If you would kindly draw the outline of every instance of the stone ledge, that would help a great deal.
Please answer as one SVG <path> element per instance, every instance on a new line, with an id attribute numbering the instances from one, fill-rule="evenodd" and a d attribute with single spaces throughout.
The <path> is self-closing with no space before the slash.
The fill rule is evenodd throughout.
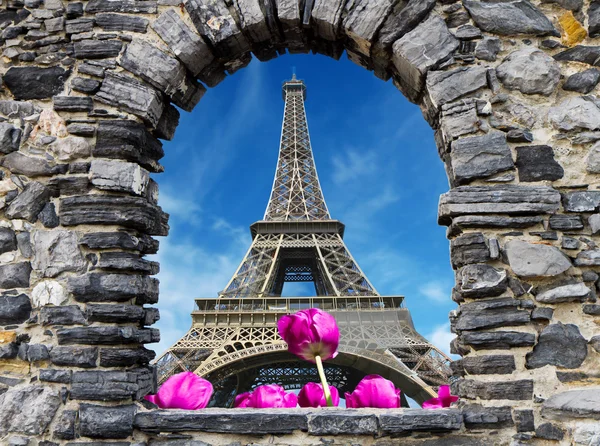
<path id="1" fill-rule="evenodd" d="M 375 435 L 407 434 L 413 432 L 445 432 L 459 430 L 464 427 L 462 412 L 457 409 L 428 410 L 420 409 L 332 409 L 207 409 L 199 411 L 161 410 L 138 412 L 134 420 L 134 427 L 146 433 L 185 432 L 201 432 L 259 434 L 288 434 L 294 431 L 304 431 L 311 435 L 340 435 L 344 434 Z"/>

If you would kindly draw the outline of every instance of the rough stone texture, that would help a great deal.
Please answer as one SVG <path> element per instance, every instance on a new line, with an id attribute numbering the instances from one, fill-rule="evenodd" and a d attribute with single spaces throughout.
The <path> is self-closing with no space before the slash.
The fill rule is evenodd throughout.
<path id="1" fill-rule="evenodd" d="M 115 160 L 94 159 L 91 163 L 90 170 L 90 175 L 91 183 L 99 189 L 117 191 L 127 192 L 139 195 L 144 193 L 148 184 L 149 178 L 149 172 L 137 164 Z"/>
<path id="2" fill-rule="evenodd" d="M 68 366 L 86 368 L 91 368 L 96 367 L 96 364 L 98 356 L 98 348 L 54 346 L 50 352 L 50 360 L 54 365 L 63 366 Z"/>
<path id="3" fill-rule="evenodd" d="M 96 24 L 106 31 L 129 31 L 141 33 L 145 33 L 149 22 L 148 20 L 142 17 L 137 17 L 129 15 L 125 15 L 112 13 L 100 13 L 95 15 Z"/>
<path id="4" fill-rule="evenodd" d="M 572 266 L 570 261 L 557 247 L 540 244 L 535 244 L 517 240 L 512 240 L 505 245 L 507 258 L 512 269 L 517 275 L 523 277 L 552 276 L 560 274 L 568 270 Z"/>
<path id="5" fill-rule="evenodd" d="M 17 248 L 17 240 L 15 232 L 8 228 L 0 228 L 0 254 L 16 250 Z"/>
<path id="6" fill-rule="evenodd" d="M 63 90 L 64 83 L 69 73 L 67 70 L 59 67 L 43 68 L 39 67 L 10 67 L 3 77 L 3 82 L 10 91 L 16 100 L 44 99 L 49 98 L 59 93 Z"/>
<path id="7" fill-rule="evenodd" d="M 516 147 L 517 155 L 516 165 L 518 169 L 519 180 L 523 182 L 530 182 L 546 180 L 552 181 L 560 179 L 564 176 L 564 168 L 555 160 L 553 148 L 549 146 L 525 146 L 525 147 Z"/>
<path id="8" fill-rule="evenodd" d="M 133 431 L 133 423 L 136 410 L 134 405 L 130 405 L 109 407 L 87 404 L 81 404 L 79 413 L 80 419 L 80 431 L 81 435 L 92 438 L 114 439 L 127 438 Z"/>
<path id="9" fill-rule="evenodd" d="M 532 410 L 514 410 L 514 417 L 516 426 L 518 432 L 530 432 L 535 430 L 534 419 L 534 415 Z"/>
<path id="10" fill-rule="evenodd" d="M 27 175 L 28 177 L 49 176 L 66 173 L 67 169 L 67 165 L 63 164 L 56 164 L 43 158 L 27 156 L 19 152 L 14 152 L 2 158 L 1 165 L 13 172 L 19 174 Z"/>
<path id="11" fill-rule="evenodd" d="M 600 265 L 600 250 L 595 249 L 593 250 L 587 250 L 579 252 L 574 262 L 576 266 L 595 266 Z"/>
<path id="12" fill-rule="evenodd" d="M 79 307 L 75 305 L 69 305 L 65 306 L 58 306 L 54 307 L 50 306 L 45 306 L 40 309 L 40 322 L 44 325 L 76 325 L 74 324 L 82 325 L 87 323 L 86 319 L 83 313 Z"/>
<path id="13" fill-rule="evenodd" d="M 556 61 L 542 51 L 534 48 L 527 48 L 510 53 L 496 69 L 498 79 L 503 83 L 506 88 L 518 90 L 525 94 L 536 94 L 549 95 L 555 90 L 560 78 L 560 69 Z"/>
<path id="14" fill-rule="evenodd" d="M 13 288 L 28 288 L 29 286 L 31 270 L 31 266 L 29 262 L 21 262 L 17 263 L 4 265 L 0 265 L 0 288 L 8 289 Z"/>
<path id="15" fill-rule="evenodd" d="M 76 438 L 76 423 L 78 412 L 71 410 L 64 410 L 61 414 L 54 429 L 53 436 L 55 439 L 72 440 Z"/>
<path id="16" fill-rule="evenodd" d="M 32 307 L 28 296 L 24 294 L 16 294 L 2 293 L 0 296 L 0 325 L 19 324 L 29 319 Z"/>
<path id="17" fill-rule="evenodd" d="M 586 70 L 569 76 L 565 83 L 563 85 L 563 89 L 567 91 L 573 91 L 578 92 L 584 94 L 590 93 L 596 86 L 600 80 L 600 70 L 593 68 Z"/>
<path id="18" fill-rule="evenodd" d="M 68 296 L 66 291 L 62 284 L 56 281 L 41 281 L 33 288 L 31 296 L 34 307 L 41 307 L 50 304 L 57 306 L 62 304 L 67 300 Z"/>
<path id="19" fill-rule="evenodd" d="M 577 418 L 590 418 L 596 420 L 600 420 L 600 388 L 588 388 L 579 390 L 572 390 L 556 394 L 547 399 L 542 405 L 542 415 L 546 418 L 552 419 Z"/>
<path id="20" fill-rule="evenodd" d="M 512 298 L 497 298 L 495 299 L 485 300 L 473 302 L 461 305 L 455 320 L 451 320 L 453 328 L 458 331 L 469 330 L 474 330 L 513 326 L 524 325 L 530 322 L 530 311 L 519 308 L 522 302 Z"/>
<path id="21" fill-rule="evenodd" d="M 472 233 L 462 235 L 452 240 L 450 245 L 452 264 L 453 268 L 459 268 L 465 265 L 476 263 L 483 263 L 491 259 L 490 250 L 482 233 Z"/>
<path id="22" fill-rule="evenodd" d="M 481 88 L 487 87 L 487 70 L 481 67 L 463 67 L 449 71 L 430 71 L 427 76 L 426 84 L 430 99 L 434 107 L 438 107 L 444 104 L 460 98 Z"/>
<path id="23" fill-rule="evenodd" d="M 61 402 L 59 392 L 51 387 L 35 385 L 25 387 L 11 388 L 0 396 L 0 435 L 4 435 L 10 432 L 19 433 L 29 435 L 41 435 L 46 429 L 53 418 L 59 407 Z"/>
<path id="24" fill-rule="evenodd" d="M 600 191 L 583 191 L 581 192 L 573 192 L 564 194 L 563 199 L 563 204 L 566 211 L 571 212 L 593 212 L 597 210 L 600 205 Z"/>
<path id="25" fill-rule="evenodd" d="M 509 406 L 495 407 L 487 407 L 477 404 L 470 404 L 462 408 L 465 426 L 468 428 L 479 429 L 495 429 L 512 426 L 514 424 L 511 413 L 511 409 Z"/>
<path id="26" fill-rule="evenodd" d="M 513 347 L 521 347 L 534 346 L 536 337 L 535 334 L 512 331 L 495 331 L 493 332 L 465 332 L 460 335 L 461 339 L 466 343 L 472 346 L 477 350 L 482 349 L 498 349 L 502 350 L 509 349 Z"/>
<path id="27" fill-rule="evenodd" d="M 49 231 L 34 231 L 32 237 L 35 254 L 32 264 L 33 268 L 43 277 L 55 277 L 62 273 L 67 271 L 76 272 L 81 272 L 85 271 L 86 263 L 79 248 L 76 234 L 71 231 L 56 229 Z"/>
<path id="28" fill-rule="evenodd" d="M 0 123 L 0 154 L 7 154 L 18 150 L 19 148 L 21 137 L 22 132 L 20 128 L 14 126 L 8 123 Z"/>
<path id="29" fill-rule="evenodd" d="M 488 265 L 482 264 L 475 264 L 465 266 L 460 270 L 459 275 L 458 291 L 465 297 L 472 298 L 494 297 L 503 293 L 507 288 L 507 278 L 506 271 L 497 269 Z"/>
<path id="30" fill-rule="evenodd" d="M 536 300 L 539 302 L 548 303 L 555 303 L 573 301 L 583 301 L 591 292 L 589 288 L 583 283 L 576 284 L 572 284 L 560 286 L 541 293 L 536 296 Z"/>
<path id="31" fill-rule="evenodd" d="M 549 220 L 549 225 L 551 229 L 558 230 L 576 230 L 583 229 L 584 225 L 580 215 L 570 215 L 558 214 L 556 215 L 552 215 Z"/>
<path id="32" fill-rule="evenodd" d="M 70 277 L 67 282 L 67 288 L 77 301 L 82 302 L 123 302 L 137 298 L 140 303 L 156 303 L 158 298 L 158 281 L 149 277 L 120 274 L 87 273 L 79 276 Z"/>
<path id="33" fill-rule="evenodd" d="M 488 355 L 484 356 L 469 356 L 451 363 L 451 367 L 454 374 L 461 376 L 467 375 L 492 374 L 510 374 L 516 370 L 514 356 L 510 355 Z"/>
<path id="34" fill-rule="evenodd" d="M 146 235 L 132 234 L 125 232 L 98 232 L 85 234 L 80 238 L 80 243 L 92 249 L 118 249 L 138 251 L 145 254 L 155 254 L 158 249 L 158 241 Z"/>
<path id="35" fill-rule="evenodd" d="M 49 191 L 43 184 L 33 181 L 26 185 L 22 192 L 12 201 L 5 211 L 5 215 L 10 218 L 27 220 L 32 223 L 36 220 L 38 215 L 44 207 L 48 200 L 50 195 Z"/>
<path id="36" fill-rule="evenodd" d="M 550 108 L 548 115 L 549 120 L 554 127 L 559 130 L 570 131 L 576 129 L 585 129 L 594 130 L 600 128 L 600 110 L 593 102 L 581 97 L 572 97 L 562 101 L 559 105 Z"/>
<path id="37" fill-rule="evenodd" d="M 57 330 L 57 336 L 59 345 L 72 345 L 76 344 L 81 345 L 105 345 L 122 344 L 159 342 L 160 338 L 158 330 L 152 329 L 138 329 L 130 327 L 106 326 L 107 327 L 82 327 L 62 329 Z"/>
<path id="38" fill-rule="evenodd" d="M 488 177 L 494 174 L 515 168 L 504 132 L 491 132 L 486 135 L 462 138 L 453 142 L 451 146 L 451 163 L 454 177 L 458 184 L 462 184 L 474 179 Z"/>
<path id="39" fill-rule="evenodd" d="M 467 379 L 460 379 L 452 384 L 452 393 L 464 398 L 480 398 L 484 400 L 502 399 L 509 400 L 531 400 L 533 393 L 533 380 L 516 380 L 497 382 L 485 382 Z"/>
<path id="40" fill-rule="evenodd" d="M 520 0 L 508 2 L 480 2 L 472 0 L 465 0 L 463 4 L 479 28 L 484 31 L 501 35 L 528 34 L 541 36 L 548 35 L 559 35 L 555 28 L 547 17 L 527 0 Z"/>
<path id="41" fill-rule="evenodd" d="M 559 322 L 545 327 L 540 334 L 538 341 L 532 352 L 527 354 L 526 359 L 527 359 L 526 366 L 529 368 L 538 368 L 547 365 L 552 365 L 571 369 L 579 367 L 583 362 L 587 356 L 587 342 L 580 332 L 576 325 L 570 324 L 563 324 Z"/>

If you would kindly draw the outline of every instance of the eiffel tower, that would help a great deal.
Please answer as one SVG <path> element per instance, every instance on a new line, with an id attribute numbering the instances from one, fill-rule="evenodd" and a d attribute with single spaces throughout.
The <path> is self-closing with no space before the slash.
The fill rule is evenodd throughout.
<path id="1" fill-rule="evenodd" d="M 156 360 L 159 384 L 175 373 L 191 371 L 211 381 L 216 389 L 210 406 L 231 407 L 235 395 L 263 384 L 276 383 L 288 389 L 299 389 L 308 381 L 319 382 L 315 367 L 288 353 L 286 345 L 277 333 L 276 322 L 283 315 L 306 308 L 317 307 L 329 312 L 337 319 L 341 334 L 338 357 L 325 363 L 327 379 L 341 392 L 351 391 L 366 374 L 379 374 L 391 380 L 408 396 L 420 403 L 432 396 L 439 385 L 447 383 L 450 375 L 449 358 L 417 332 L 401 296 L 380 296 L 354 259 L 343 241 L 345 224 L 331 218 L 321 189 L 313 157 L 305 111 L 306 85 L 295 76 L 283 84 L 284 114 L 278 161 L 270 199 L 263 219 L 251 225 L 252 243 L 237 270 L 223 291 L 215 299 L 197 298 L 192 316 L 192 326 L 186 334 Z M 316 297 L 280 297 L 285 282 L 310 282 L 314 284 Z"/>

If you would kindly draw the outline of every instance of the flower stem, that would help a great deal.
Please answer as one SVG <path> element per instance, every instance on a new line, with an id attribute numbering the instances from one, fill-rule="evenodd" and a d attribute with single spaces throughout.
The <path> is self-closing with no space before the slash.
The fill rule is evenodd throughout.
<path id="1" fill-rule="evenodd" d="M 319 375 L 323 389 L 324 394 L 328 407 L 333 407 L 333 403 L 332 401 L 330 389 L 326 379 L 321 357 L 317 355 L 315 358 L 316 363 Z"/>

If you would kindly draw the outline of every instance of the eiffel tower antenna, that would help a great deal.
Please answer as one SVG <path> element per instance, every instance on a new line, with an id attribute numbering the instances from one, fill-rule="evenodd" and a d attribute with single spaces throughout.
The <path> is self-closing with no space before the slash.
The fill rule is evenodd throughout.
<path id="1" fill-rule="evenodd" d="M 319 307 L 335 315 L 340 328 L 341 338 L 338 357 L 326 363 L 326 373 L 340 392 L 351 391 L 363 375 L 375 373 L 390 379 L 407 395 L 420 402 L 435 395 L 434 388 L 447 382 L 450 374 L 449 359 L 417 332 L 401 296 L 381 296 L 358 265 L 343 241 L 345 225 L 331 217 L 321 189 L 313 156 L 305 110 L 306 85 L 295 77 L 295 68 L 292 79 L 283 83 L 282 92 L 285 104 L 278 160 L 271 193 L 263 219 L 251 225 L 252 243 L 232 278 L 216 299 L 196 299 L 196 307 L 192 314 L 193 323 L 188 333 L 156 360 L 160 383 L 176 372 L 191 371 L 212 381 L 216 391 L 211 405 L 230 406 L 236 394 L 247 391 L 260 384 L 279 383 L 288 388 L 299 388 L 308 381 L 318 381 L 313 366 L 291 355 L 277 332 L 276 323 L 281 316 L 304 308 Z M 316 297 L 281 297 L 284 284 L 290 282 L 312 282 Z"/>

